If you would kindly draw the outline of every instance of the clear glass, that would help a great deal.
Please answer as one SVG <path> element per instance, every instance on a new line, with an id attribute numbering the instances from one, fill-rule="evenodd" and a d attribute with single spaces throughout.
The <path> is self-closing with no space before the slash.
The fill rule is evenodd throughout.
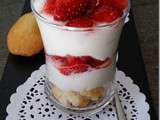
<path id="1" fill-rule="evenodd" d="M 40 11 L 37 10 L 35 6 L 35 2 L 42 0 L 31 0 L 31 4 L 32 10 L 36 18 L 41 34 L 43 41 L 45 51 L 48 80 L 46 80 L 45 91 L 48 97 L 57 107 L 66 112 L 74 114 L 80 114 L 87 115 L 95 113 L 99 111 L 109 103 L 112 99 L 114 95 L 114 87 L 113 83 L 116 70 L 116 57 L 118 44 L 120 36 L 124 23 L 124 21 L 128 13 L 130 6 L 130 1 L 128 7 L 124 12 L 123 16 L 112 23 L 99 26 L 92 28 L 79 28 L 67 27 L 62 25 L 56 24 L 42 15 Z"/>

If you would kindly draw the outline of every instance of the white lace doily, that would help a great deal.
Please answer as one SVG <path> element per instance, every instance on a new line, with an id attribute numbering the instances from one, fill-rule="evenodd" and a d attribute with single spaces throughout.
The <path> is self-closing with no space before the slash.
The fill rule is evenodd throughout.
<path id="1" fill-rule="evenodd" d="M 58 109 L 49 101 L 44 93 L 44 82 L 46 78 L 46 70 L 45 65 L 42 65 L 39 70 L 34 71 L 31 75 L 26 82 L 18 87 L 16 93 L 15 93 L 11 96 L 10 101 L 11 103 L 8 105 L 7 110 L 8 115 L 5 120 L 117 120 L 113 103 L 111 103 L 105 108 L 100 112 L 96 114 L 86 118 L 82 116 L 77 116 L 69 115 L 63 112 Z M 116 83 L 118 87 L 118 92 L 128 119 L 129 120 L 150 120 L 150 117 L 148 113 L 149 107 L 148 103 L 146 103 L 144 94 L 140 93 L 138 86 L 133 83 L 133 81 L 122 72 L 117 70 L 116 77 Z"/>

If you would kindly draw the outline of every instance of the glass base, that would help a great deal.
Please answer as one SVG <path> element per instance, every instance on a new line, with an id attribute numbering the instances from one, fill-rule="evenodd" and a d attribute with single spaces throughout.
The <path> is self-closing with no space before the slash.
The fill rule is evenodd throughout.
<path id="1" fill-rule="evenodd" d="M 105 96 L 101 100 L 97 101 L 90 106 L 84 108 L 72 107 L 74 106 L 70 107 L 72 106 L 67 107 L 65 106 L 61 103 L 53 96 L 52 92 L 52 88 L 53 84 L 50 81 L 46 80 L 45 83 L 45 92 L 47 96 L 47 97 L 56 107 L 65 112 L 69 114 L 76 115 L 90 116 L 91 115 L 99 112 L 105 107 L 113 100 L 114 96 L 114 88 L 112 84 L 112 86 L 108 91 Z"/>

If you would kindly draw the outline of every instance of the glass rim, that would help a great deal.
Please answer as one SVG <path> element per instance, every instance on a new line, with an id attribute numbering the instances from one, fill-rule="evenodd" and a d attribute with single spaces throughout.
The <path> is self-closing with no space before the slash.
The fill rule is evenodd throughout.
<path id="1" fill-rule="evenodd" d="M 48 23 L 48 24 L 53 26 L 54 27 L 61 29 L 68 30 L 73 31 L 71 30 L 78 31 L 86 31 L 94 29 L 99 29 L 107 27 L 110 27 L 114 25 L 119 21 L 127 17 L 128 14 L 130 10 L 131 6 L 130 0 L 128 0 L 128 5 L 127 9 L 124 10 L 123 15 L 114 21 L 110 23 L 108 23 L 101 25 L 93 27 L 80 28 L 76 27 L 71 27 L 59 24 L 54 23 L 50 21 L 45 17 L 43 16 L 37 11 L 36 10 L 34 6 L 34 1 L 36 0 L 30 0 L 31 7 L 32 11 L 34 14 L 34 15 L 38 17 L 38 19 L 42 20 L 43 22 Z"/>

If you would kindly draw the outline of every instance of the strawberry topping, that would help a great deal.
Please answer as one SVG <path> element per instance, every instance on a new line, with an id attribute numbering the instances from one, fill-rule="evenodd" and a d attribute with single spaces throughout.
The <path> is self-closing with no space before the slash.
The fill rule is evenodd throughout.
<path id="1" fill-rule="evenodd" d="M 85 12 L 87 4 L 86 0 L 56 0 L 56 4 L 54 12 L 54 18 L 57 20 L 64 21 L 69 20 L 81 15 Z"/>
<path id="2" fill-rule="evenodd" d="M 113 7 L 108 6 L 104 6 L 100 7 L 102 6 L 98 7 L 91 15 L 91 18 L 96 21 L 99 22 L 108 22 L 106 23 L 112 22 L 117 19 L 117 18 L 122 16 L 122 11 L 118 11 L 120 10 Z"/>
<path id="3" fill-rule="evenodd" d="M 128 0 L 99 0 L 99 5 L 102 6 L 106 5 L 109 6 L 113 6 L 118 9 L 123 11 L 126 7 L 127 9 L 128 4 Z"/>
<path id="4" fill-rule="evenodd" d="M 82 17 L 81 18 L 77 18 L 70 21 L 66 24 L 66 26 L 75 27 L 79 27 L 83 28 L 88 27 L 92 27 L 94 24 L 93 20 L 88 18 Z"/>
<path id="5" fill-rule="evenodd" d="M 99 60 L 89 56 L 85 56 L 77 57 L 68 55 L 66 56 L 48 56 L 46 57 L 50 57 L 54 63 L 55 67 L 63 74 L 65 75 L 69 75 L 77 73 L 82 73 L 87 71 L 91 71 L 91 70 L 103 68 L 107 67 L 111 64 L 111 60 L 110 58 L 106 58 L 106 59 L 102 61 L 103 60 Z"/>
<path id="6" fill-rule="evenodd" d="M 126 8 L 127 8 L 128 4 L 128 0 L 110 0 L 112 1 L 112 5 L 119 9 L 119 10 L 123 10 L 122 11 Z"/>
<path id="7" fill-rule="evenodd" d="M 86 15 L 88 15 L 94 11 L 97 5 L 97 0 L 88 0 L 87 11 L 86 10 Z"/>
<path id="8" fill-rule="evenodd" d="M 44 6 L 43 9 L 47 14 L 53 15 L 54 13 L 55 5 L 55 1 L 57 0 L 47 0 L 47 1 Z"/>
<path id="9" fill-rule="evenodd" d="M 107 5 L 108 6 L 112 6 L 112 0 L 99 0 L 99 6 L 103 6 Z"/>
<path id="10" fill-rule="evenodd" d="M 43 8 L 43 9 L 45 12 L 46 13 L 53 16 L 55 20 L 60 21 L 65 21 L 67 22 L 66 26 L 75 27 L 92 27 L 98 23 L 99 24 L 100 22 L 104 23 L 109 23 L 115 21 L 115 20 L 123 15 L 123 10 L 127 8 L 128 6 L 128 0 L 47 0 Z M 94 25 L 93 22 L 93 21 L 95 21 Z"/>

